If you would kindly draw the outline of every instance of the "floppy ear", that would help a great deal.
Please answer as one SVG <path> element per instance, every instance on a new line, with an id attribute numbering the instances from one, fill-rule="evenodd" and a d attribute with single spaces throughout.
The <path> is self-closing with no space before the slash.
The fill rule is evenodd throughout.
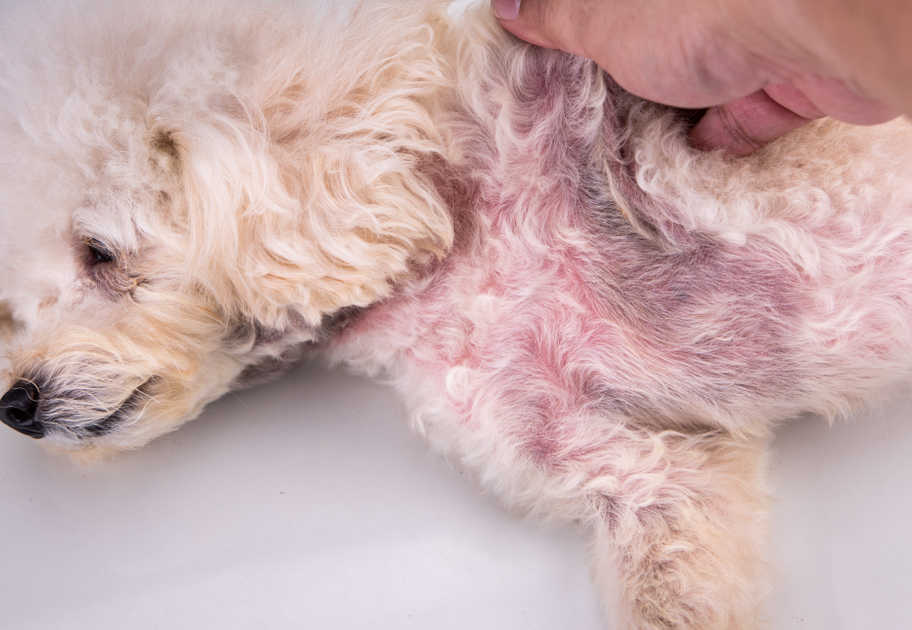
<path id="1" fill-rule="evenodd" d="M 432 47 L 433 35 L 416 26 L 416 43 L 406 47 L 390 45 L 388 50 L 363 50 L 357 63 L 339 62 L 331 73 L 313 60 L 286 52 L 266 61 L 272 65 L 250 84 L 195 101 L 206 107 L 180 119 L 171 118 L 168 150 L 178 153 L 192 252 L 188 252 L 194 277 L 233 314 L 281 330 L 295 313 L 314 326 L 325 316 L 347 306 L 365 306 L 388 295 L 395 284 L 417 266 L 446 255 L 453 242 L 452 216 L 434 181 L 440 169 L 427 167 L 447 161 L 445 142 L 435 126 L 435 111 L 442 106 L 442 65 Z"/>

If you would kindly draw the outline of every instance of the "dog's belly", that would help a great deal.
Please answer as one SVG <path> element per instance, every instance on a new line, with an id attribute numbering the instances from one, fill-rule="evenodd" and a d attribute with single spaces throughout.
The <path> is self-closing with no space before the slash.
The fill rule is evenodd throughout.
<path id="1" fill-rule="evenodd" d="M 708 239 L 685 251 L 665 254 L 630 230 L 622 219 L 606 222 L 602 216 L 597 223 L 568 221 L 556 232 L 553 225 L 521 233 L 490 221 L 488 235 L 474 249 L 456 254 L 432 276 L 370 310 L 335 341 L 331 354 L 370 373 L 389 375 L 404 398 L 414 425 L 439 450 L 456 458 L 501 496 L 525 508 L 541 507 L 575 517 L 583 512 L 577 504 L 568 507 L 564 485 L 599 475 L 605 462 L 639 461 L 645 435 L 660 428 L 689 432 L 726 429 L 743 436 L 766 434 L 773 421 L 807 410 L 819 411 L 845 404 L 847 391 L 884 381 L 883 372 L 909 363 L 900 356 L 905 339 L 891 335 L 888 319 L 910 313 L 898 290 L 912 297 L 909 286 L 899 284 L 897 261 L 882 261 L 882 278 L 876 299 L 894 301 L 890 309 L 867 312 L 868 321 L 849 327 L 820 302 L 820 288 L 764 247 L 732 246 Z M 589 206 L 589 217 L 613 210 Z"/>
<path id="2" fill-rule="evenodd" d="M 630 196 L 647 222 L 672 221 L 673 239 L 649 238 L 613 203 L 618 191 L 596 156 L 600 141 L 610 146 L 621 132 L 612 127 L 610 95 L 596 88 L 598 79 L 573 59 L 527 50 L 527 72 L 512 90 L 511 146 L 484 133 L 472 148 L 481 176 L 469 206 L 474 230 L 439 268 L 367 313 L 332 344 L 330 354 L 370 373 L 389 373 L 405 397 L 416 424 L 444 449 L 481 460 L 494 443 L 542 469 L 566 468 L 628 431 L 666 429 L 685 431 L 727 430 L 736 435 L 765 435 L 774 421 L 808 411 L 837 414 L 871 390 L 908 373 L 909 321 L 912 292 L 910 221 L 901 200 L 889 199 L 890 211 L 871 215 L 871 196 L 858 192 L 837 196 L 855 184 L 832 185 L 824 171 L 808 182 L 801 160 L 808 147 L 795 151 L 795 166 L 770 169 L 776 176 L 767 190 L 741 174 L 745 195 L 759 198 L 749 224 L 699 225 L 699 214 L 710 201 L 704 194 L 661 217 L 640 189 Z M 810 219 L 803 205 L 822 195 L 830 195 Z M 866 228 L 868 242 L 854 243 L 851 226 Z M 729 228 L 746 236 L 734 240 L 719 235 Z M 820 268 L 807 268 L 807 252 L 813 251 Z M 783 180 L 791 186 L 777 198 Z"/>
<path id="3" fill-rule="evenodd" d="M 373 372 L 393 375 L 420 425 L 449 448 L 482 435 L 508 445 L 539 465 L 563 466 L 632 427 L 689 430 L 723 426 L 748 433 L 766 430 L 756 419 L 792 410 L 791 396 L 799 397 L 803 372 L 794 349 L 798 292 L 797 282 L 785 269 L 748 248 L 740 251 L 705 239 L 678 253 L 667 253 L 635 233 L 616 209 L 584 199 L 550 211 L 563 216 L 546 221 L 522 221 L 520 208 L 479 212 L 481 237 L 473 247 L 454 255 L 430 277 L 368 311 L 334 343 L 334 356 Z M 478 433 L 460 437 L 453 432 Z"/>
<path id="4" fill-rule="evenodd" d="M 587 61 L 502 41 L 496 54 L 480 57 L 459 88 L 472 108 L 456 127 L 467 162 L 430 172 L 438 181 L 471 182 L 465 186 L 442 186 L 457 218 L 457 248 L 437 269 L 369 310 L 330 345 L 329 355 L 364 371 L 389 375 L 406 400 L 413 422 L 441 450 L 452 453 L 512 498 L 546 493 L 531 480 L 561 478 L 554 471 L 582 471 L 582 477 L 598 474 L 606 458 L 648 457 L 650 434 L 665 429 L 695 434 L 723 431 L 739 437 L 766 436 L 774 422 L 808 411 L 836 415 L 889 381 L 909 375 L 912 313 L 912 191 L 895 176 L 882 194 L 883 168 L 902 146 L 875 148 L 891 131 L 849 139 L 846 129 L 813 129 L 795 135 L 775 156 L 730 162 L 690 151 L 676 117 L 660 110 L 641 107 L 616 90 Z M 883 166 L 859 171 L 845 166 L 866 160 Z"/>

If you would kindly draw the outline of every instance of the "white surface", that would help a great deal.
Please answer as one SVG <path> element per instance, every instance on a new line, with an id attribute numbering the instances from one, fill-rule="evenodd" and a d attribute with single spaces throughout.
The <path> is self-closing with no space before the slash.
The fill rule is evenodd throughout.
<path id="1" fill-rule="evenodd" d="M 912 547 L 907 543 L 912 520 L 912 424 L 912 398 L 908 394 L 848 423 L 829 428 L 818 419 L 796 421 L 778 433 L 772 462 L 773 478 L 778 500 L 774 506 L 773 557 L 778 575 L 772 609 L 776 628 L 819 630 L 897 630 L 912 628 L 907 604 L 912 600 Z"/>
<path id="2" fill-rule="evenodd" d="M 387 389 L 343 374 L 305 366 L 280 382 L 222 399 L 199 420 L 144 449 L 87 472 L 46 454 L 34 442 L 11 431 L 0 431 L 1 627 L 12 629 L 112 629 L 253 628 L 551 630 L 604 628 L 585 566 L 585 549 L 577 531 L 548 529 L 510 516 L 435 457 L 407 430 L 400 405 Z M 772 608 L 775 629 L 847 630 L 908 628 L 904 608 L 909 599 L 912 552 L 906 543 L 912 507 L 908 494 L 912 435 L 905 420 L 912 406 L 907 402 L 887 407 L 875 417 L 830 429 L 818 421 L 798 422 L 782 432 L 773 462 L 778 491 L 774 550 L 780 575 Z"/>
<path id="3" fill-rule="evenodd" d="M 303 367 L 281 382 L 223 399 L 198 421 L 140 451 L 88 472 L 80 472 L 9 430 L 0 432 L 0 504 L 4 543 L 0 595 L 3 629 L 201 628 L 416 628 L 541 629 L 598 627 L 598 609 L 585 567 L 583 545 L 571 531 L 549 531 L 509 516 L 423 447 L 406 429 L 399 404 L 387 389 L 351 377 Z"/>

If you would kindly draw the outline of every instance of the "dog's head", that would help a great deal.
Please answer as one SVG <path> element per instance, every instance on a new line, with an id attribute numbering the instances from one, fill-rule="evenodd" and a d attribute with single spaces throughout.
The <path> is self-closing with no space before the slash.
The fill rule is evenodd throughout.
<path id="1" fill-rule="evenodd" d="M 0 420 L 23 433 L 71 449 L 133 448 L 195 416 L 208 403 L 265 366 L 280 364 L 294 348 L 319 339 L 328 320 L 386 296 L 398 279 L 446 252 L 452 241 L 452 220 L 425 165 L 441 159 L 444 144 L 433 122 L 443 79 L 430 34 L 417 16 L 396 17 L 390 28 L 410 42 L 404 47 L 376 36 L 376 16 L 359 15 L 346 26 L 260 10 L 177 9 L 166 2 L 144 10 L 121 2 L 92 7 L 93 27 L 76 10 L 9 21 L 0 68 L 0 349 L 6 360 Z M 36 32 L 22 26 L 42 23 Z"/>

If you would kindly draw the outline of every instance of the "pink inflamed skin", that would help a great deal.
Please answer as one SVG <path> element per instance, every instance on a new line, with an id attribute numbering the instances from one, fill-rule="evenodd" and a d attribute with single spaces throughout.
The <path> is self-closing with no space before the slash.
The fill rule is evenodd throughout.
<path id="1" fill-rule="evenodd" d="M 820 120 L 743 159 L 695 149 L 686 142 L 692 116 L 627 95 L 590 61 L 524 44 L 501 30 L 487 5 L 450 13 L 443 2 L 409 2 L 363 6 L 351 19 L 320 23 L 289 8 L 243 12 L 180 7 L 180 23 L 161 18 L 167 8 L 93 9 L 104 36 L 71 15 L 59 47 L 34 45 L 41 63 L 13 63 L 47 30 L 42 17 L 0 70 L 0 132 L 14 158 L 0 175 L 0 251 L 0 328 L 6 385 L 0 420 L 54 448 L 89 458 L 139 446 L 196 416 L 211 399 L 278 373 L 303 356 L 316 356 L 389 381 L 403 395 L 415 430 L 516 511 L 579 524 L 591 540 L 593 577 L 607 595 L 620 582 L 622 624 L 632 630 L 762 628 L 766 593 L 767 449 L 775 425 L 808 412 L 838 419 L 910 376 L 912 349 L 912 132 L 906 121 L 863 129 Z"/>
<path id="2" fill-rule="evenodd" d="M 472 182 L 455 201 L 460 215 L 470 208 L 452 255 L 421 278 L 398 287 L 394 298 L 369 310 L 330 344 L 330 356 L 371 373 L 390 375 L 411 407 L 414 426 L 438 448 L 476 472 L 481 482 L 520 509 L 582 521 L 595 533 L 595 578 L 623 573 L 629 628 L 755 628 L 763 624 L 766 522 L 765 449 L 775 424 L 808 411 L 834 416 L 844 414 L 864 396 L 908 372 L 910 278 L 902 270 L 910 262 L 909 218 L 892 227 L 865 206 L 894 197 L 891 191 L 878 192 L 872 166 L 845 200 L 807 180 L 801 163 L 807 153 L 782 147 L 746 165 L 696 153 L 685 145 L 689 116 L 637 103 L 585 61 L 512 42 L 506 46 L 511 74 L 500 74 L 500 64 L 486 67 L 483 84 L 464 88 L 499 96 L 496 130 L 476 129 L 459 176 Z M 726 223 L 725 197 L 710 200 L 715 185 L 726 195 L 745 190 L 744 225 Z M 675 168 L 695 170 L 688 174 L 703 190 L 675 191 Z M 696 204 L 715 205 L 712 224 L 687 215 Z M 901 185 L 906 197 L 889 199 L 897 211 L 910 210 L 907 176 Z M 832 163 L 851 169 L 834 139 Z M 794 146 L 817 142 L 818 129 L 793 140 Z M 752 182 L 752 172 L 775 171 Z"/>

